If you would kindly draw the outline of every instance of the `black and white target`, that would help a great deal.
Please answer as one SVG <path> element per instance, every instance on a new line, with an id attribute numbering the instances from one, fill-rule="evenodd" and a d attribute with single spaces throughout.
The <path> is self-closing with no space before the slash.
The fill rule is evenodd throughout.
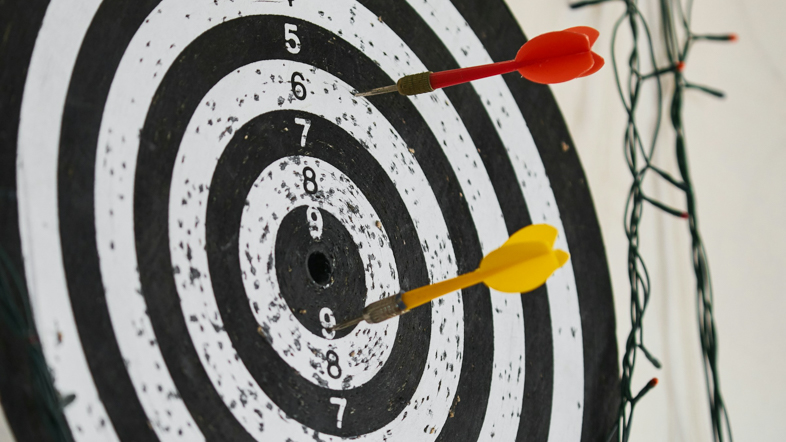
<path id="1" fill-rule="evenodd" d="M 591 441 L 607 435 L 616 414 L 617 356 L 610 285 L 599 228 L 581 166 L 550 90 L 509 74 L 410 98 L 394 94 L 358 99 L 352 93 L 390 84 L 402 76 L 511 59 L 525 39 L 503 2 L 496 0 L 330 0 L 61 0 L 4 6 L 13 29 L 12 63 L 1 67 L 9 88 L 4 89 L 3 141 L 4 183 L 15 187 L 19 252 L 39 337 L 58 392 L 76 397 L 63 413 L 75 441 L 509 441 Z M 327 332 L 329 326 L 356 315 L 370 302 L 475 269 L 481 258 L 518 229 L 533 223 L 550 223 L 560 231 L 557 247 L 570 251 L 572 259 L 535 292 L 513 296 L 478 286 L 448 295 L 411 313 L 383 323 Z M 22 418 L 12 424 L 20 441 L 29 433 Z M 4 383 L 4 397 L 22 386 Z"/>

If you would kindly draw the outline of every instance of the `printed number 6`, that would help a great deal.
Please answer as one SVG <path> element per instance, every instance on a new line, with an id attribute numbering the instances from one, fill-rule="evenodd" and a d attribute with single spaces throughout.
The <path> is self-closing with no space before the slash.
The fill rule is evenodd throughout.
<path id="1" fill-rule="evenodd" d="M 297 32 L 297 26 L 292 24 L 287 23 L 284 30 L 285 32 L 284 36 L 286 42 L 285 44 L 286 48 L 290 53 L 295 54 L 299 53 L 300 51 L 301 42 L 295 32 Z"/>

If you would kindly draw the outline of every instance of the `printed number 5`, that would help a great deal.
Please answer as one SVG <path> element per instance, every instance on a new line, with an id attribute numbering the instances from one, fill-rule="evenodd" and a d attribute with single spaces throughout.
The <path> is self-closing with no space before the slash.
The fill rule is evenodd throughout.
<path id="1" fill-rule="evenodd" d="M 288 51 L 293 54 L 296 54 L 300 52 L 301 43 L 298 37 L 295 33 L 297 30 L 297 26 L 292 24 L 287 23 L 285 26 L 285 32 L 284 36 L 287 43 L 285 45 Z"/>
<path id="2" fill-rule="evenodd" d="M 337 415 L 337 428 L 342 428 L 343 415 L 346 407 L 347 400 L 346 398 L 330 397 L 330 403 L 332 404 L 339 405 L 339 409 Z"/>

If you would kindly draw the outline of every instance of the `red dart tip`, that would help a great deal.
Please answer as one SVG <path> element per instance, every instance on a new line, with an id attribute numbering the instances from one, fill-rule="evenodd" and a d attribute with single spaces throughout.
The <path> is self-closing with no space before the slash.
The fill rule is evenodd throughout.
<path id="1" fill-rule="evenodd" d="M 738 39 L 738 35 L 736 33 L 733 33 L 729 34 L 729 41 L 734 42 L 736 42 Z"/>
<path id="2" fill-rule="evenodd" d="M 689 218 L 689 214 L 686 212 L 684 212 L 680 214 L 680 218 L 687 219 Z"/>
<path id="3" fill-rule="evenodd" d="M 684 70 L 685 64 L 683 61 L 679 61 L 681 62 L 678 62 L 676 67 L 679 72 L 681 72 Z"/>
<path id="4" fill-rule="evenodd" d="M 648 386 L 651 388 L 655 387 L 658 383 L 659 382 L 658 378 L 653 378 L 649 381 Z"/>

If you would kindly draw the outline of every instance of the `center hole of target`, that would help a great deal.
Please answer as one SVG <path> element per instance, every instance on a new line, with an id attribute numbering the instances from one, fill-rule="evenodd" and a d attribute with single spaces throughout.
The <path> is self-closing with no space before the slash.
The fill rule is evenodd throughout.
<path id="1" fill-rule="evenodd" d="M 313 281 L 319 285 L 326 286 L 330 282 L 332 270 L 328 257 L 323 253 L 319 251 L 315 251 L 309 255 L 307 262 L 307 266 L 309 274 Z"/>

